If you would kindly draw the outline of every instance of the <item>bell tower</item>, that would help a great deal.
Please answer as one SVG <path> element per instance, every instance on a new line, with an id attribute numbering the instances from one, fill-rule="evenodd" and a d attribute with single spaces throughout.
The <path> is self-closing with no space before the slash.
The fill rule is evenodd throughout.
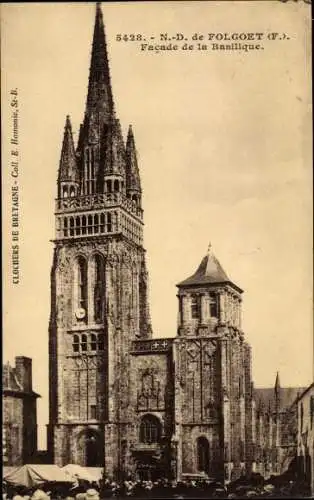
<path id="1" fill-rule="evenodd" d="M 229 278 L 209 246 L 207 254 L 203 258 L 194 274 L 177 285 L 179 306 L 177 335 L 175 343 L 176 380 L 175 384 L 176 404 L 176 438 L 179 442 L 178 451 L 178 474 L 203 473 L 214 479 L 229 480 L 233 472 L 239 474 L 249 462 L 251 437 L 249 431 L 251 391 L 250 350 L 241 328 L 241 314 L 242 290 L 235 284 Z"/>
<path id="2" fill-rule="evenodd" d="M 105 466 L 107 473 L 113 475 L 120 467 L 121 453 L 127 453 L 127 438 L 132 419 L 129 380 L 130 360 L 129 355 L 131 340 L 151 338 L 151 329 L 148 302 L 148 287 L 143 240 L 143 212 L 141 204 L 141 187 L 133 130 L 129 129 L 126 144 L 114 108 L 103 18 L 100 4 L 97 2 L 86 107 L 77 146 L 74 145 L 70 119 L 67 115 L 58 174 L 56 208 L 56 231 L 51 279 L 51 309 L 49 329 L 49 346 L 50 408 L 48 442 L 53 461 L 60 466 L 69 463 L 93 466 Z"/>
<path id="3" fill-rule="evenodd" d="M 178 284 L 179 315 L 178 322 L 178 336 L 197 336 L 207 334 L 214 335 L 220 325 L 227 325 L 239 329 L 241 328 L 241 298 L 242 290 L 230 280 L 212 251 L 211 245 L 209 245 L 207 254 L 202 260 L 195 273 L 189 278 Z"/>

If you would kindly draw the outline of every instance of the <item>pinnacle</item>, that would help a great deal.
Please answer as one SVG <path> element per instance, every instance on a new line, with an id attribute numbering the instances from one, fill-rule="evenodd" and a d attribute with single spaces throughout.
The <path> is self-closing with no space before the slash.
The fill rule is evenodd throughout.
<path id="1" fill-rule="evenodd" d="M 109 66 L 106 41 L 103 17 L 101 7 L 101 3 L 97 1 L 96 8 L 96 12 L 92 48 L 89 81 L 87 103 L 87 114 L 91 113 L 95 108 L 104 111 L 110 115 L 113 113 L 113 100 L 111 87 Z"/>
<path id="2" fill-rule="evenodd" d="M 275 386 L 275 393 L 278 393 L 280 389 L 280 384 L 279 373 L 278 371 L 276 375 Z"/>
<path id="3" fill-rule="evenodd" d="M 69 114 L 67 115 L 64 130 L 64 134 L 61 155 L 59 171 L 59 180 L 71 180 L 76 181 L 78 177 L 78 172 L 76 163 L 74 143 L 73 141 L 72 128 Z"/>
<path id="4" fill-rule="evenodd" d="M 109 122 L 110 124 L 107 130 L 106 145 L 105 174 L 114 173 L 122 173 L 124 170 L 125 152 L 123 139 L 121 129 L 120 121 L 117 119 L 112 117 Z"/>
<path id="5" fill-rule="evenodd" d="M 68 129 L 72 134 L 72 127 L 70 117 L 70 115 L 66 115 L 65 129 Z"/>
<path id="6" fill-rule="evenodd" d="M 127 189 L 139 191 L 141 190 L 140 181 L 136 150 L 135 145 L 134 137 L 132 127 L 132 125 L 129 125 L 126 146 L 126 156 L 127 164 L 126 162 L 127 174 Z"/>

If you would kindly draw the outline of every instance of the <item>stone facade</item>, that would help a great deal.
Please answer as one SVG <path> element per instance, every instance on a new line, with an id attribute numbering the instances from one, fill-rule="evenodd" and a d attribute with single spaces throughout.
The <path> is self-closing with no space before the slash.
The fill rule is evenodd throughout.
<path id="1" fill-rule="evenodd" d="M 299 395 L 296 403 L 297 409 L 297 444 L 298 466 L 299 475 L 307 484 L 309 488 L 309 492 L 313 498 L 314 492 L 314 382 Z"/>
<path id="2" fill-rule="evenodd" d="M 288 388 L 280 386 L 279 375 L 277 375 L 274 388 L 261 388 L 253 390 L 254 396 L 254 415 L 253 413 L 255 432 L 254 447 L 255 451 L 253 469 L 267 478 L 273 474 L 281 474 L 294 464 L 297 452 L 297 398 L 304 388 Z"/>
<path id="3" fill-rule="evenodd" d="M 37 416 L 36 401 L 39 396 L 32 389 L 32 359 L 20 356 L 15 358 L 15 366 L 11 367 L 9 363 L 3 367 L 3 415 L 2 432 L 3 454 L 3 464 L 9 466 L 20 465 L 24 463 L 30 463 L 36 454 L 37 448 Z"/>
<path id="4" fill-rule="evenodd" d="M 114 110 L 102 13 L 97 3 L 86 110 L 76 149 L 73 141 L 70 118 L 66 120 L 57 184 L 55 249 L 51 274 L 51 311 L 49 331 L 50 415 L 48 430 L 48 441 L 51 458 L 58 466 L 70 463 L 93 466 L 104 466 L 107 476 L 119 478 L 130 475 L 145 478 L 168 476 L 179 478 L 195 474 L 227 481 L 255 470 L 263 472 L 264 449 L 279 445 L 279 398 L 265 433 L 263 413 L 256 400 L 252 382 L 251 349 L 245 339 L 241 323 L 242 290 L 231 281 L 210 249 L 193 276 L 178 284 L 178 325 L 176 337 L 169 339 L 153 339 L 150 321 L 148 293 L 148 280 L 143 243 L 142 192 L 133 131 L 130 126 L 125 143 Z M 277 454 L 272 461 L 276 471 L 278 458 Z"/>

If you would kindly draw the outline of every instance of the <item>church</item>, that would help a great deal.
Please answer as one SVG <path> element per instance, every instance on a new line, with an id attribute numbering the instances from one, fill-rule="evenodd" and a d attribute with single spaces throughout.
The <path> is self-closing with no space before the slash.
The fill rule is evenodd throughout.
<path id="1" fill-rule="evenodd" d="M 178 319 L 177 331 L 172 338 L 153 338 L 149 311 L 148 280 L 143 239 L 143 214 L 141 181 L 133 131 L 130 125 L 126 139 L 122 135 L 120 122 L 115 113 L 102 11 L 97 3 L 86 106 L 77 145 L 73 141 L 70 117 L 66 117 L 57 182 L 56 217 L 56 230 L 51 278 L 51 310 L 49 327 L 49 404 L 48 447 L 52 462 L 61 466 L 72 463 L 89 466 L 103 466 L 107 477 L 153 479 L 164 476 L 178 479 L 201 476 L 228 481 L 244 473 L 280 471 L 282 414 L 281 391 L 278 376 L 274 388 L 268 390 L 266 407 L 252 383 L 251 351 L 241 327 L 241 309 L 243 290 L 231 280 L 210 248 L 191 277 L 182 276 L 182 281 L 177 285 Z"/>

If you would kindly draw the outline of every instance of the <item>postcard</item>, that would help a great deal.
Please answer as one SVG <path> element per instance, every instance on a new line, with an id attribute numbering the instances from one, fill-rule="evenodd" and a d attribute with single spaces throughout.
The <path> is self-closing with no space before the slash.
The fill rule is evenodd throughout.
<path id="1" fill-rule="evenodd" d="M 3 459 L 8 498 L 14 497 L 13 487 L 28 489 L 58 481 L 66 497 L 75 480 L 87 482 L 97 496 L 175 495 L 185 499 L 197 494 L 231 497 L 280 495 L 287 491 L 305 496 L 314 492 L 313 422 L 314 416 L 312 290 L 312 175 L 311 6 L 305 1 L 225 1 L 2 3 L 1 8 L 3 275 L 3 406 Z M 50 487 L 51 495 L 63 495 Z"/>

